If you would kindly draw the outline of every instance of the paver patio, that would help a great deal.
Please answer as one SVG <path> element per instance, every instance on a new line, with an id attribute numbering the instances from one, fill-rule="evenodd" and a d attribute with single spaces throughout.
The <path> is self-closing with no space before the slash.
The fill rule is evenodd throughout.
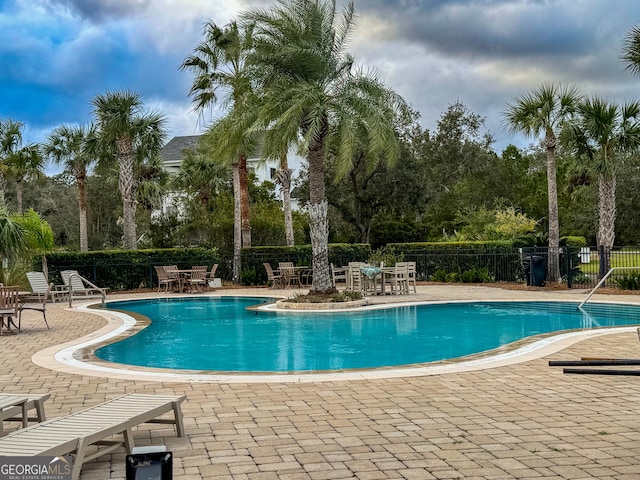
<path id="1" fill-rule="evenodd" d="M 31 356 L 41 350 L 93 332 L 107 323 L 98 315 L 69 311 L 65 303 L 48 305 L 49 332 L 36 312 L 25 312 L 22 333 L 0 337 L 0 391 L 53 394 L 46 406 L 48 417 L 64 415 L 128 392 L 186 394 L 187 400 L 183 405 L 187 437 L 179 438 L 166 426 L 141 427 L 135 431 L 136 445 L 165 445 L 174 452 L 174 479 L 182 479 L 384 479 L 639 479 L 640 473 L 640 377 L 620 376 L 562 375 L 562 369 L 547 367 L 547 361 L 594 356 L 640 359 L 640 346 L 636 333 L 618 333 L 585 340 L 545 357 L 485 370 L 403 378 L 297 383 L 178 383 L 132 380 L 66 373 L 38 366 L 31 361 Z M 481 287 L 419 285 L 411 300 L 466 299 L 584 299 L 584 291 L 515 291 Z M 85 464 L 82 479 L 124 478 L 125 451 Z M 594 300 L 640 302 L 640 296 L 595 295 Z M 223 294 L 255 294 L 255 290 L 227 291 Z"/>

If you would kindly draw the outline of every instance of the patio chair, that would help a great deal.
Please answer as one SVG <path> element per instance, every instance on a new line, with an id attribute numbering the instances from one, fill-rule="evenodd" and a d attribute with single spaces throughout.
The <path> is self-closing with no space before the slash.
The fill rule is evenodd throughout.
<path id="1" fill-rule="evenodd" d="M 347 268 L 347 289 L 354 291 L 365 292 L 365 287 L 366 277 L 363 276 L 360 270 L 362 266 L 367 266 L 368 264 L 364 262 L 349 262 Z"/>
<path id="2" fill-rule="evenodd" d="M 201 292 L 204 288 L 206 284 L 207 270 L 207 266 L 193 266 L 189 278 L 185 281 L 191 286 L 191 292 L 196 291 Z"/>
<path id="3" fill-rule="evenodd" d="M 385 289 L 387 285 L 389 285 L 392 293 L 399 294 L 403 294 L 408 293 L 408 265 L 404 262 L 399 262 L 393 267 L 389 267 L 385 270 L 383 279 Z"/>
<path id="4" fill-rule="evenodd" d="M 348 285 L 348 267 L 335 267 L 333 263 L 331 265 L 332 278 L 334 286 L 337 286 L 337 283 L 340 282 L 345 284 L 345 286 Z"/>
<path id="5" fill-rule="evenodd" d="M 167 292 L 171 286 L 177 283 L 177 279 L 173 278 L 170 278 L 165 269 L 165 267 L 161 266 L 154 266 L 158 279 L 158 287 L 157 291 L 159 292 L 161 287 L 164 285 L 164 291 Z"/>
<path id="6" fill-rule="evenodd" d="M 413 293 L 417 293 L 416 282 L 416 262 L 397 262 L 396 265 L 401 266 L 407 266 L 408 270 L 407 275 L 407 294 L 411 288 L 411 285 L 413 285 Z"/>
<path id="7" fill-rule="evenodd" d="M 57 418 L 14 431 L 0 439 L 0 456 L 61 456 L 76 453 L 71 474 L 73 480 L 78 480 L 83 463 L 115 451 L 124 446 L 130 454 L 135 446 L 132 428 L 145 423 L 175 424 L 178 437 L 184 436 L 184 427 L 180 404 L 185 400 L 185 396 L 154 395 L 142 394 L 126 394 L 106 402 L 63 417 Z M 173 412 L 173 418 L 157 418 L 168 412 Z M 90 446 L 97 446 L 98 450 L 91 453 L 87 452 Z M 119 435 L 122 439 L 112 438 Z"/>
<path id="8" fill-rule="evenodd" d="M 66 299 L 68 292 L 68 288 L 64 285 L 54 285 L 49 283 L 43 272 L 32 271 L 34 272 L 27 272 L 26 275 L 32 291 L 33 296 L 45 296 L 49 295 L 54 303 L 59 299 L 62 300 Z"/>
<path id="9" fill-rule="evenodd" d="M 177 285 L 177 291 L 181 292 L 183 289 L 183 278 L 180 274 L 179 269 L 177 265 L 168 265 L 163 267 L 166 273 L 168 278 L 173 281 L 173 283 Z"/>
<path id="10" fill-rule="evenodd" d="M 265 262 L 264 261 L 263 265 L 266 269 L 268 280 L 271 284 L 270 288 L 274 289 L 275 288 L 280 288 L 284 287 L 284 279 L 283 275 L 279 272 L 274 271 L 269 263 Z"/>
<path id="11" fill-rule="evenodd" d="M 297 284 L 301 288 L 302 284 L 300 277 L 300 272 L 294 266 L 293 262 L 279 262 L 278 267 L 284 280 L 286 283 L 286 287 L 288 287 L 292 284 Z"/>
<path id="12" fill-rule="evenodd" d="M 14 286 L 2 286 L 0 289 L 0 335 L 2 335 L 3 328 L 10 330 L 12 326 L 19 330 L 19 328 L 15 323 L 15 319 L 18 318 L 19 313 L 18 309 L 19 305 L 18 292 L 18 287 Z"/>
<path id="13" fill-rule="evenodd" d="M 45 324 L 48 330 L 50 329 L 46 316 L 46 305 L 54 287 L 54 283 L 51 283 L 46 291 L 43 295 L 37 294 L 23 295 L 19 297 L 18 316 L 18 330 L 21 330 L 21 326 L 22 314 L 24 310 L 30 310 L 42 313 Z"/>

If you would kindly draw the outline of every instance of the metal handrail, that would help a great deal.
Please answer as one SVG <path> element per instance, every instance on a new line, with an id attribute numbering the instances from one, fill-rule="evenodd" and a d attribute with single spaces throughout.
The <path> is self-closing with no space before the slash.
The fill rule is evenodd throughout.
<path id="1" fill-rule="evenodd" d="M 592 290 L 584 301 L 579 304 L 578 309 L 580 309 L 592 296 L 596 291 L 599 288 L 604 284 L 607 279 L 614 271 L 621 270 L 639 270 L 640 267 L 612 267 L 607 273 L 600 281 Z"/>
<path id="2" fill-rule="evenodd" d="M 99 291 L 102 300 L 101 302 L 101 306 L 104 307 L 106 302 L 106 294 L 105 290 L 97 286 L 87 279 L 83 277 L 77 273 L 74 273 L 69 276 L 69 286 L 68 284 L 69 292 L 69 307 L 72 307 L 73 291 L 71 279 L 74 277 L 80 278 L 81 282 L 85 282 L 94 289 Z M 87 298 L 91 298 L 88 295 Z"/>

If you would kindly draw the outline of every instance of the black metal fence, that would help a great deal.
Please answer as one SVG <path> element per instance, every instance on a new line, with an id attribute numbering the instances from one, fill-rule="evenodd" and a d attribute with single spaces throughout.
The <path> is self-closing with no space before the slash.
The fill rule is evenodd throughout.
<path id="1" fill-rule="evenodd" d="M 417 280 L 422 281 L 487 282 L 501 282 L 539 286 L 547 282 L 549 265 L 557 260 L 560 280 L 570 288 L 593 288 L 609 269 L 615 267 L 625 269 L 614 272 L 604 286 L 620 286 L 634 277 L 640 283 L 640 247 L 626 247 L 609 249 L 564 247 L 550 254 L 548 247 L 508 248 L 497 251 L 488 251 L 475 249 L 419 250 L 395 251 L 403 260 L 416 262 Z M 97 285 L 115 290 L 128 290 L 140 288 L 154 288 L 158 285 L 154 266 L 176 263 L 180 268 L 189 268 L 193 265 L 207 265 L 210 269 L 212 261 L 210 257 L 196 258 L 190 256 L 187 262 L 184 257 L 173 262 L 166 258 L 158 259 L 151 257 L 137 263 L 124 261 L 114 262 L 97 261 L 81 264 L 49 263 L 49 279 L 55 283 L 61 283 L 60 270 L 75 270 Z M 263 263 L 267 262 L 276 267 L 280 261 L 290 261 L 297 265 L 312 266 L 309 253 L 260 253 L 252 252 L 252 254 L 243 256 L 241 280 L 244 285 L 266 285 L 267 278 Z M 218 276 L 226 280 L 230 280 L 231 259 L 219 258 Z M 353 258 L 340 254 L 329 258 L 330 263 L 341 267 L 351 261 L 366 261 L 368 258 Z"/>

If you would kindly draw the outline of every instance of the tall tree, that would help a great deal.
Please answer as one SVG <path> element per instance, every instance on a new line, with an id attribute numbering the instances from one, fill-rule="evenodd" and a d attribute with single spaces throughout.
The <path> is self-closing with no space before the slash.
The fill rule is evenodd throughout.
<path id="1" fill-rule="evenodd" d="M 398 146 L 393 123 L 394 115 L 404 104 L 401 98 L 382 84 L 375 75 L 365 73 L 353 67 L 353 58 L 346 52 L 347 40 L 354 26 L 354 6 L 350 1 L 341 12 L 337 12 L 335 0 L 280 0 L 272 8 L 256 9 L 246 13 L 244 19 L 254 26 L 254 48 L 247 59 L 258 82 L 259 101 L 256 106 L 258 127 L 266 131 L 264 145 L 266 154 L 275 158 L 299 137 L 308 160 L 310 200 L 309 207 L 311 240 L 313 256 L 313 281 L 311 293 L 330 293 L 336 290 L 331 281 L 328 258 L 328 242 L 327 201 L 325 193 L 325 171 L 326 149 L 331 135 L 340 136 L 336 157 L 339 172 L 346 174 L 351 168 L 359 143 L 354 136 L 353 125 L 365 125 L 367 156 L 392 164 L 398 157 Z"/>
<path id="2" fill-rule="evenodd" d="M 166 134 L 164 129 L 165 119 L 159 112 L 144 112 L 142 99 L 139 94 L 127 91 L 116 91 L 96 96 L 92 101 L 98 130 L 98 146 L 102 158 L 107 160 L 116 159 L 119 167 L 118 187 L 122 198 L 123 212 L 124 249 L 137 249 L 136 218 L 136 191 L 137 185 L 134 166 L 141 157 L 151 157 L 158 154 Z"/>
<path id="3" fill-rule="evenodd" d="M 182 189 L 187 192 L 195 194 L 201 207 L 208 211 L 211 199 L 224 187 L 228 180 L 229 172 L 228 167 L 223 164 L 215 162 L 210 156 L 205 148 L 199 146 L 198 150 L 185 150 L 183 153 L 183 160 L 177 175 L 173 180 L 173 186 Z"/>
<path id="4" fill-rule="evenodd" d="M 640 26 L 634 26 L 625 36 L 623 43 L 623 50 L 621 58 L 626 69 L 636 75 L 640 75 Z"/>
<path id="5" fill-rule="evenodd" d="M 95 137 L 95 129 L 92 125 L 87 127 L 61 125 L 55 128 L 48 138 L 44 146 L 45 153 L 55 164 L 63 166 L 65 171 L 71 174 L 76 180 L 79 212 L 80 252 L 88 252 L 87 217 L 87 199 L 86 184 L 87 170 L 94 162 L 94 156 L 91 152 L 90 144 Z"/>
<path id="6" fill-rule="evenodd" d="M 35 144 L 31 144 L 23 147 L 8 156 L 6 162 L 6 174 L 15 180 L 16 186 L 17 212 L 21 215 L 23 212 L 23 188 L 25 180 L 42 178 L 44 175 L 43 171 L 44 167 L 44 160 L 39 146 Z"/>
<path id="7" fill-rule="evenodd" d="M 195 109 L 200 112 L 211 107 L 221 99 L 219 93 L 223 91 L 222 99 L 228 103 L 232 109 L 242 108 L 247 95 L 251 95 L 251 82 L 245 68 L 246 56 L 252 45 L 252 29 L 240 27 L 235 21 L 222 28 L 210 21 L 205 24 L 203 31 L 204 38 L 184 61 L 180 69 L 190 71 L 194 78 L 189 94 L 192 98 Z M 240 267 L 240 255 L 241 247 L 251 247 L 251 225 L 250 221 L 247 170 L 247 152 L 242 148 L 237 148 L 232 160 L 235 209 L 234 248 L 233 281 L 239 283 Z"/>
<path id="8" fill-rule="evenodd" d="M 592 97 L 581 102 L 578 106 L 579 117 L 573 122 L 567 124 L 562 137 L 563 141 L 573 148 L 576 154 L 587 158 L 598 176 L 598 187 L 599 195 L 597 244 L 604 249 L 605 254 L 601 260 L 601 276 L 609 271 L 609 252 L 614 245 L 615 237 L 616 202 L 616 188 L 617 182 L 616 173 L 625 154 L 636 151 L 640 148 L 640 102 L 636 101 L 628 102 L 621 106 L 612 104 L 600 97 Z"/>
<path id="9" fill-rule="evenodd" d="M 560 129 L 565 121 L 573 116 L 578 102 L 582 98 L 575 87 L 565 86 L 554 84 L 543 84 L 515 99 L 513 103 L 507 105 L 503 115 L 504 121 L 507 128 L 511 133 L 519 133 L 529 137 L 537 137 L 543 135 L 542 143 L 546 151 L 549 239 L 549 261 L 547 277 L 547 281 L 556 282 L 560 281 L 558 199 L 556 173 L 556 151 Z"/>
<path id="10" fill-rule="evenodd" d="M 276 180 L 281 188 L 283 199 L 283 204 L 285 228 L 285 234 L 287 246 L 295 246 L 295 241 L 294 234 L 291 201 L 291 183 L 293 170 L 289 168 L 287 152 L 285 151 L 280 155 L 279 162 L 279 167 L 276 174 Z"/>
<path id="11" fill-rule="evenodd" d="M 9 166 L 7 162 L 11 155 L 20 149 L 22 142 L 22 130 L 25 125 L 21 122 L 10 120 L 0 120 L 0 209 L 6 208 L 5 198 L 6 184 Z"/>

